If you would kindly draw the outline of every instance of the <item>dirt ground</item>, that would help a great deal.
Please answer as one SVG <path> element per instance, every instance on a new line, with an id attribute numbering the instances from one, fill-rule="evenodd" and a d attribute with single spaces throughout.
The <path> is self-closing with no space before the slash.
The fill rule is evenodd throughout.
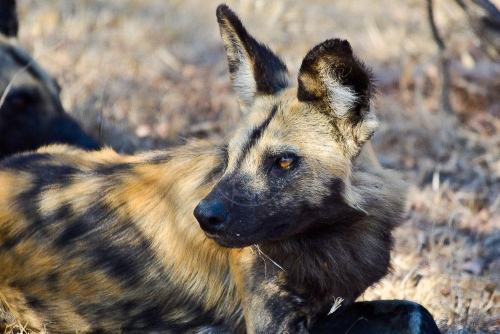
<path id="1" fill-rule="evenodd" d="M 378 114 L 383 122 L 373 141 L 381 164 L 403 172 L 411 186 L 405 223 L 397 232 L 397 242 L 393 256 L 393 273 L 363 295 L 363 299 L 408 299 L 421 303 L 431 311 L 444 333 L 500 333 L 500 60 L 489 57 L 487 47 L 474 35 L 460 7 L 452 0 L 437 1 L 436 16 L 437 24 L 446 42 L 451 63 L 451 100 L 455 115 L 446 115 L 439 107 L 440 85 L 437 48 L 431 37 L 426 15 L 424 0 L 397 1 L 393 0 L 309 0 L 242 0 L 227 2 L 240 16 L 251 33 L 281 55 L 295 76 L 305 54 L 310 48 L 328 38 L 337 37 L 348 39 L 359 57 L 372 67 L 378 79 Z M 67 110 L 79 120 L 87 131 L 120 152 L 131 152 L 175 145 L 192 136 L 226 136 L 241 118 L 231 90 L 226 62 L 215 17 L 216 0 L 176 0 L 19 0 L 20 42 L 61 83 L 63 102 Z"/>

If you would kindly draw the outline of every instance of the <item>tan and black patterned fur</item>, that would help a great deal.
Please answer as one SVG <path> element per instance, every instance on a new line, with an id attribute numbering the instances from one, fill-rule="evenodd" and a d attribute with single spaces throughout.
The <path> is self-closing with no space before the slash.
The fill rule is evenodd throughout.
<path id="1" fill-rule="evenodd" d="M 344 307 L 352 303 L 363 291 L 386 275 L 390 267 L 391 233 L 400 221 L 405 201 L 405 185 L 397 174 L 379 166 L 368 143 L 377 125 L 371 102 L 373 88 L 368 70 L 353 56 L 349 43 L 337 39 L 324 42 L 310 51 L 301 67 L 298 86 L 293 84 L 282 61 L 247 33 L 234 13 L 225 4 L 217 8 L 217 16 L 228 58 L 231 77 L 246 117 L 228 142 L 193 141 L 182 147 L 132 156 L 122 156 L 109 149 L 96 152 L 86 152 L 66 146 L 51 146 L 32 153 L 6 159 L 0 165 L 0 298 L 7 315 L 37 331 L 59 332 L 186 333 L 304 333 L 333 330 L 328 321 L 315 322 L 326 315 L 337 297 L 345 298 Z"/>

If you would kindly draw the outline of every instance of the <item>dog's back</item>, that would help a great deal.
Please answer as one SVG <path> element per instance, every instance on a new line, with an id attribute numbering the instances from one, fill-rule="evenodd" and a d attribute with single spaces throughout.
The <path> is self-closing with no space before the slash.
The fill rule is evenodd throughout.
<path id="1" fill-rule="evenodd" d="M 203 235 L 196 224 L 192 224 L 192 209 L 212 185 L 212 178 L 217 176 L 223 150 L 216 145 L 198 142 L 173 152 L 164 152 L 133 157 L 121 156 L 110 150 L 88 153 L 65 146 L 48 147 L 35 154 L 27 154 L 5 159 L 0 165 L 0 182 L 3 186 L 0 191 L 0 246 L 2 250 L 0 258 L 0 296 L 15 317 L 35 329 L 47 328 L 51 332 L 100 330 L 133 332 L 158 331 L 177 333 L 189 331 L 202 332 L 205 327 L 213 328 L 221 321 L 220 314 L 234 313 L 239 317 L 236 302 L 227 304 L 228 282 L 228 255 Z M 219 309 L 233 309 L 222 313 Z M 194 279 L 195 284 L 186 287 Z M 212 282 L 208 290 L 206 282 Z"/>

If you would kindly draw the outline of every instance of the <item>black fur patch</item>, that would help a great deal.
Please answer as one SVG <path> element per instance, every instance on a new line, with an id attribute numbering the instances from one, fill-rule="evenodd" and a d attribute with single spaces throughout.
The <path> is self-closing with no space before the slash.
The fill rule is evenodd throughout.
<path id="1" fill-rule="evenodd" d="M 111 176 L 119 174 L 123 172 L 129 173 L 133 173 L 132 169 L 133 165 L 128 163 L 122 163 L 118 164 L 103 164 L 97 167 L 95 171 L 96 174 L 107 176 Z"/>
<path id="2" fill-rule="evenodd" d="M 15 0 L 2 0 L 0 3 L 0 33 L 8 37 L 17 37 L 18 31 L 18 20 L 16 10 L 16 4 Z"/>
<path id="3" fill-rule="evenodd" d="M 148 163 L 155 164 L 164 164 L 171 160 L 172 159 L 172 155 L 167 152 L 163 152 L 161 153 L 157 153 L 155 156 L 148 160 Z"/>
<path id="4" fill-rule="evenodd" d="M 224 172 L 227 167 L 228 159 L 228 150 L 227 146 L 221 146 L 220 156 L 219 163 L 211 169 L 211 171 L 207 174 L 203 180 L 200 185 L 206 185 L 214 182 L 220 178 L 220 177 Z"/>
<path id="5" fill-rule="evenodd" d="M 54 244 L 59 247 L 69 246 L 74 239 L 76 239 L 89 231 L 89 228 L 85 222 L 79 219 L 78 219 L 64 226 L 63 230 L 57 238 L 55 239 Z"/>
<path id="6" fill-rule="evenodd" d="M 19 210 L 25 213 L 27 218 L 31 219 L 31 224 L 34 228 L 38 229 L 40 225 L 43 226 L 44 222 L 40 219 L 38 203 L 40 196 L 47 187 L 54 186 L 59 187 L 71 184 L 71 179 L 73 175 L 78 172 L 75 168 L 68 166 L 38 166 L 35 164 L 28 166 L 32 169 L 36 170 L 34 179 L 30 188 L 20 194 L 18 200 L 15 202 L 20 204 Z M 63 211 L 53 213 L 56 215 L 66 213 Z M 66 217 L 58 217 L 62 219 Z"/>
<path id="7" fill-rule="evenodd" d="M 57 285 L 59 283 L 60 277 L 58 273 L 55 270 L 49 273 L 48 273 L 45 279 L 47 283 L 47 286 L 54 289 Z"/>
<path id="8" fill-rule="evenodd" d="M 287 67 L 268 47 L 256 41 L 247 31 L 235 13 L 225 4 L 218 5 L 216 13 L 219 25 L 224 26 L 228 24 L 235 33 L 232 43 L 237 50 L 243 47 L 246 52 L 252 61 L 251 65 L 256 83 L 257 93 L 269 95 L 274 94 L 287 86 L 287 82 L 281 80 L 281 73 L 287 72 Z M 229 70 L 232 75 L 239 69 L 240 62 L 229 59 Z"/>
<path id="9" fill-rule="evenodd" d="M 15 247 L 21 242 L 22 238 L 23 237 L 17 236 L 9 238 L 8 238 L 4 240 L 4 241 L 0 246 L 0 250 L 3 251 L 9 251 Z"/>
<path id="10" fill-rule="evenodd" d="M 85 222 L 73 222 L 76 227 L 65 234 L 71 236 L 70 232 L 87 232 L 83 237 L 86 245 L 89 249 L 84 250 L 90 252 L 90 257 L 96 266 L 106 271 L 112 276 L 116 278 L 126 286 L 131 287 L 135 285 L 140 281 L 141 273 L 149 271 L 147 268 L 154 267 L 155 259 L 154 253 L 151 249 L 151 241 L 144 236 L 133 224 L 125 222 L 121 224 L 116 224 L 117 219 L 115 211 L 113 208 L 101 202 L 96 201 L 85 210 L 87 211 L 79 216 L 85 217 Z M 101 227 L 109 231 L 108 238 L 100 238 L 97 233 Z M 100 242 L 94 242 L 93 238 L 98 238 Z"/>
<path id="11" fill-rule="evenodd" d="M 271 121 L 275 116 L 279 107 L 275 105 L 272 109 L 270 113 L 263 123 L 257 127 L 253 129 L 244 147 L 240 156 L 237 161 L 236 165 L 239 167 L 246 156 L 250 151 L 256 144 L 260 139 L 262 135 L 269 125 Z"/>
<path id="12" fill-rule="evenodd" d="M 321 69 L 319 68 L 320 60 L 330 65 L 327 69 L 328 73 L 323 73 L 330 76 L 336 80 L 341 84 L 351 88 L 359 98 L 353 109 L 358 113 L 362 110 L 368 108 L 371 95 L 371 72 L 365 68 L 361 61 L 356 58 L 348 41 L 337 39 L 330 39 L 312 48 L 303 60 L 299 73 L 297 98 L 303 102 L 317 102 L 327 104 L 328 98 L 325 85 L 320 81 L 322 77 Z M 314 77 L 317 82 L 312 86 L 309 80 Z M 303 75 L 309 77 L 308 83 L 304 83 Z"/>
<path id="13" fill-rule="evenodd" d="M 30 172 L 35 176 L 31 183 L 31 187 L 20 193 L 16 201 L 19 211 L 23 213 L 29 224 L 29 234 L 51 236 L 50 228 L 50 224 L 64 219 L 68 219 L 70 206 L 63 206 L 51 214 L 47 217 L 41 217 L 39 209 L 39 201 L 44 190 L 50 187 L 60 187 L 69 185 L 72 181 L 71 179 L 79 170 L 69 166 L 50 165 L 43 163 L 48 161 L 49 155 L 40 154 L 34 155 L 26 155 L 18 157 L 20 159 L 7 159 L 7 163 L 13 162 L 15 167 L 24 161 L 30 164 L 20 166 L 20 169 Z"/>
<path id="14" fill-rule="evenodd" d="M 0 161 L 0 167 L 9 169 L 17 171 L 27 171 L 31 170 L 33 164 L 38 166 L 42 163 L 50 160 L 51 156 L 45 153 L 43 154 L 26 154 L 15 156 L 10 157 Z"/>
<path id="15" fill-rule="evenodd" d="M 28 305 L 33 308 L 37 310 L 39 310 L 43 309 L 44 305 L 43 301 L 33 296 L 27 296 L 25 297 Z"/>

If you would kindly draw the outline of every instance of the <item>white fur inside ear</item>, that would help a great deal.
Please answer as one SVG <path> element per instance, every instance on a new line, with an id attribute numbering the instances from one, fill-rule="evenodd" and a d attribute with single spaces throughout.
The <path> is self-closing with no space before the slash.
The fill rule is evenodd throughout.
<path id="1" fill-rule="evenodd" d="M 359 123 L 359 124 L 356 130 L 356 139 L 358 143 L 363 143 L 370 139 L 378 127 L 379 123 L 377 118 L 373 110 L 373 104 L 370 109 L 371 111 L 364 115 L 363 121 Z"/>
<path id="2" fill-rule="evenodd" d="M 355 93 L 354 90 L 347 86 L 343 85 L 333 77 L 327 75 L 323 75 L 322 80 L 326 88 L 328 101 L 332 109 L 335 116 L 341 118 L 345 118 L 352 109 L 354 105 L 358 100 L 358 98 Z"/>
<path id="3" fill-rule="evenodd" d="M 249 60 L 247 58 L 244 54 L 238 52 L 238 67 L 237 71 L 232 74 L 233 87 L 236 93 L 239 97 L 241 102 L 247 107 L 252 105 L 255 97 L 256 91 L 256 84 Z"/>

